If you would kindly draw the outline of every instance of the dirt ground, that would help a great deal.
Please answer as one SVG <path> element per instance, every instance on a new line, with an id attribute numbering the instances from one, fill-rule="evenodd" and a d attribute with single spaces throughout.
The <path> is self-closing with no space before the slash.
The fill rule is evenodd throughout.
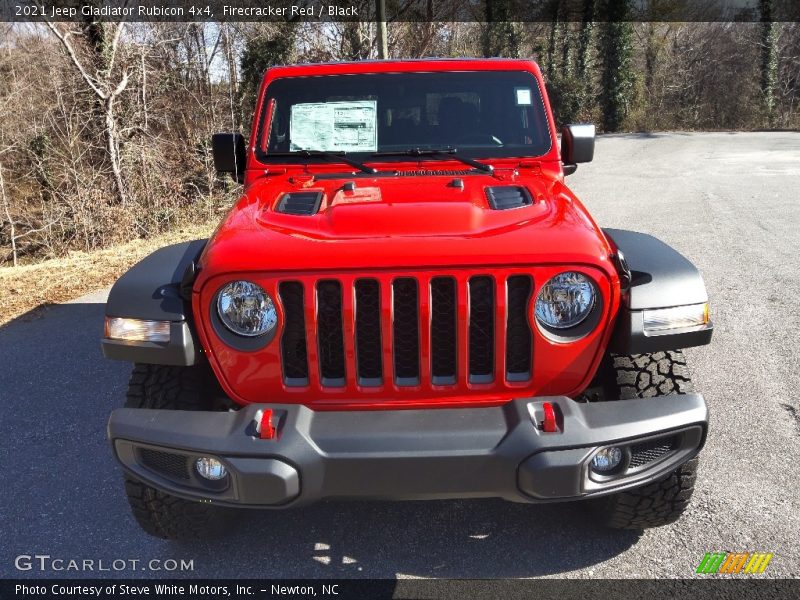
<path id="1" fill-rule="evenodd" d="M 35 309 L 51 304 L 67 301 L 111 284 L 131 266 L 153 251 L 163 246 L 183 241 L 208 237 L 215 226 L 210 224 L 182 227 L 171 232 L 144 240 L 135 240 L 126 244 L 92 252 L 73 252 L 62 258 L 47 260 L 40 263 L 15 267 L 0 267 L 0 326 L 32 310 L 31 317 L 38 315 Z"/>

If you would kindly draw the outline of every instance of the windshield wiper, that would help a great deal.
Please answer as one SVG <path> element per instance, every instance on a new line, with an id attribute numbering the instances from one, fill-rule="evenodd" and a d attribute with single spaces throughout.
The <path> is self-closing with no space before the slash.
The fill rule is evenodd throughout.
<path id="1" fill-rule="evenodd" d="M 373 174 L 377 173 L 377 169 L 368 166 L 362 163 L 346 157 L 345 152 L 332 152 L 316 150 L 297 150 L 299 151 L 281 152 L 267 152 L 266 157 L 317 157 L 326 159 L 332 162 L 339 161 L 358 169 L 364 173 Z"/>
<path id="2" fill-rule="evenodd" d="M 419 157 L 428 156 L 444 158 L 452 158 L 486 173 L 492 173 L 495 168 L 491 165 L 485 164 L 477 161 L 457 154 L 457 149 L 452 147 L 437 149 L 430 149 L 414 148 L 398 151 L 392 151 L 378 152 L 371 155 L 375 157 L 390 156 L 415 156 Z"/>

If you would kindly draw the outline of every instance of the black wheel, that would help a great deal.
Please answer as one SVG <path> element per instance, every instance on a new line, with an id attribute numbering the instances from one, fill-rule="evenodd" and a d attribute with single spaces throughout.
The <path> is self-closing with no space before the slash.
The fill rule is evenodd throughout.
<path id="1" fill-rule="evenodd" d="M 182 499 L 160 491 L 126 474 L 125 479 L 125 491 L 134 516 L 143 530 L 153 536 L 165 539 L 190 539 L 212 535 L 221 532 L 229 520 L 231 510 L 195 501 Z M 136 364 L 130 379 L 125 407 L 182 410 L 217 410 L 221 408 L 217 403 L 217 382 L 207 367 L 198 366 L 188 367 Z"/>
<path id="2" fill-rule="evenodd" d="M 592 508 L 601 521 L 609 527 L 621 529 L 641 529 L 661 526 L 675 522 L 687 508 L 694 489 L 698 460 L 694 457 L 663 478 L 642 487 L 593 500 Z M 601 380 L 595 389 L 602 389 L 603 399 L 617 399 L 652 398 L 655 402 L 660 397 L 693 392 L 693 388 L 685 357 L 681 351 L 668 351 L 649 354 L 627 356 L 610 355 L 602 367 L 598 376 Z"/>

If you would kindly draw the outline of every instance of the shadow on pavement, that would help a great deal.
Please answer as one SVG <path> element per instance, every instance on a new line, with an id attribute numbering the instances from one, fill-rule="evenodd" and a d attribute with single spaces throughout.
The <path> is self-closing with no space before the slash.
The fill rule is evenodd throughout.
<path id="1" fill-rule="evenodd" d="M 240 511 L 235 527 L 224 538 L 184 544 L 153 539 L 141 532 L 130 514 L 123 492 L 120 474 L 105 440 L 105 424 L 110 410 L 122 404 L 130 365 L 103 360 L 99 347 L 103 304 L 68 304 L 40 308 L 0 328 L 0 403 L 2 410 L 0 453 L 21 471 L 4 486 L 0 507 L 4 525 L 4 542 L 0 557 L 0 576 L 93 576 L 89 572 L 19 572 L 14 569 L 14 556 L 38 552 L 68 559 L 192 558 L 193 572 L 110 572 L 101 576 L 288 577 L 357 577 L 392 578 L 399 574 L 432 577 L 471 578 L 522 577 L 563 573 L 609 560 L 637 543 L 639 532 L 612 532 L 597 527 L 585 513 L 584 503 L 537 506 L 516 504 L 498 500 L 415 502 L 328 502 L 290 511 Z"/>

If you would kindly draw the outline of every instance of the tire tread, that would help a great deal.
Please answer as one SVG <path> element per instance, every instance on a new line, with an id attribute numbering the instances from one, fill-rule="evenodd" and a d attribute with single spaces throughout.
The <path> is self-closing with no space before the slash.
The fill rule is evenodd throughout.
<path id="1" fill-rule="evenodd" d="M 197 539 L 222 530 L 231 510 L 209 504 L 177 497 L 161 491 L 127 474 L 124 478 L 125 491 L 132 512 L 137 522 L 145 532 L 157 538 L 178 540 Z M 213 410 L 213 402 L 210 393 L 213 375 L 201 367 L 177 367 L 160 365 L 136 364 L 131 375 L 125 404 L 125 408 L 146 408 L 176 410 Z"/>

